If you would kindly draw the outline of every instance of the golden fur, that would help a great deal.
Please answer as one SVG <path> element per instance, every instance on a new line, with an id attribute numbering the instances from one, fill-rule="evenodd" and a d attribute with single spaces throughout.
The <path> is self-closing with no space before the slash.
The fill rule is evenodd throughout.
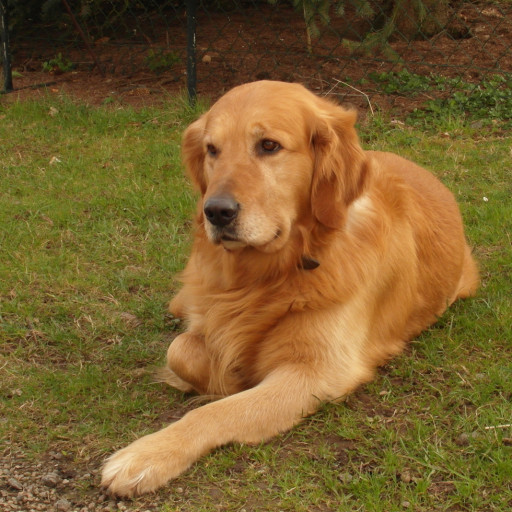
<path id="1" fill-rule="evenodd" d="M 198 457 L 228 442 L 257 443 L 286 430 L 317 409 L 321 402 L 341 399 L 373 376 L 374 368 L 402 350 L 405 343 L 435 321 L 455 299 L 472 295 L 478 286 L 478 272 L 464 237 L 461 216 L 453 196 L 431 173 L 394 154 L 361 150 L 354 126 L 355 114 L 316 96 L 299 85 L 264 81 L 239 86 L 228 93 L 184 132 L 183 157 L 187 171 L 200 192 L 192 254 L 183 275 L 183 288 L 171 304 L 171 312 L 187 319 L 187 331 L 176 338 L 168 350 L 168 380 L 178 389 L 226 397 L 191 411 L 169 427 L 138 440 L 113 455 L 104 466 L 102 484 L 115 494 L 128 496 L 154 490 L 187 469 Z"/>

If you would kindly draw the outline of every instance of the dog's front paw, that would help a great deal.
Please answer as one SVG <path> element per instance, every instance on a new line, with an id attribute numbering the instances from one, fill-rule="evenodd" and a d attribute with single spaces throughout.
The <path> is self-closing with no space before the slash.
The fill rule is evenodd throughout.
<path id="1" fill-rule="evenodd" d="M 190 466 L 194 459 L 187 460 L 186 456 L 179 451 L 180 446 L 167 435 L 165 430 L 144 437 L 138 440 L 114 454 L 107 460 L 102 472 L 102 478 L 101 485 L 110 493 L 117 496 L 131 497 L 145 493 L 152 492 L 177 476 Z"/>

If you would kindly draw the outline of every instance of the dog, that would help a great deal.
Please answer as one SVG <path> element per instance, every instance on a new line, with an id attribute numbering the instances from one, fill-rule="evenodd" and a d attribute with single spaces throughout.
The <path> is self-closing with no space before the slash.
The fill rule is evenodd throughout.
<path id="1" fill-rule="evenodd" d="M 168 381 L 179 390 L 222 397 L 187 413 L 182 419 L 155 433 L 143 437 L 111 456 L 103 467 L 102 485 L 115 495 L 132 496 L 155 490 L 182 473 L 203 455 L 228 442 L 259 443 L 289 429 L 316 410 L 323 402 L 340 400 L 372 378 L 376 368 L 403 350 L 406 342 L 434 323 L 454 300 L 474 295 L 479 283 L 479 273 L 464 234 L 460 212 L 452 194 L 432 173 L 405 159 L 390 153 L 362 150 L 354 127 L 356 114 L 315 95 L 299 84 L 260 81 L 233 88 L 185 131 L 182 146 L 184 166 L 200 194 L 196 216 L 196 227 L 191 255 L 182 276 L 183 286 L 169 306 L 173 315 L 186 319 L 187 330 L 172 341 L 167 353 Z"/>

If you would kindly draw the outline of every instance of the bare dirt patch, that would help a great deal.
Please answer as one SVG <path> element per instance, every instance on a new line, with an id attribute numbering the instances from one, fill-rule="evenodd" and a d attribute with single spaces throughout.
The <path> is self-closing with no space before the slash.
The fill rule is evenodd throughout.
<path id="1" fill-rule="evenodd" d="M 451 31 L 444 30 L 433 38 L 410 41 L 394 38 L 387 48 L 400 58 L 390 58 L 385 49 L 351 50 L 340 41 L 340 33 L 348 37 L 368 29 L 349 15 L 332 19 L 332 30 L 325 29 L 314 43 L 312 55 L 308 53 L 305 43 L 303 19 L 289 6 L 274 7 L 262 4 L 256 9 L 244 9 L 231 13 L 211 12 L 198 14 L 197 45 L 198 93 L 215 99 L 234 85 L 260 79 L 272 79 L 301 82 L 320 93 L 330 93 L 361 108 L 367 108 L 369 99 L 379 108 L 409 111 L 428 99 L 427 95 L 416 97 L 411 95 L 385 94 L 371 81 L 370 73 L 406 70 L 422 75 L 433 73 L 477 83 L 491 73 L 512 73 L 512 18 L 508 4 L 489 7 L 486 2 L 474 3 L 455 3 L 451 15 L 455 29 Z M 42 94 L 63 94 L 97 105 L 113 102 L 137 106 L 157 104 L 186 89 L 186 42 L 183 18 L 174 20 L 171 49 L 177 55 L 177 62 L 166 71 L 157 73 L 148 69 L 148 51 L 168 47 L 169 30 L 146 38 L 146 44 L 134 46 L 130 41 L 99 38 L 94 42 L 93 50 L 106 75 L 100 73 L 83 45 L 57 48 L 52 37 L 34 47 L 34 40 L 15 40 L 14 68 L 21 74 L 15 78 L 15 92 L 9 96 L 16 98 L 38 97 Z M 60 52 L 76 64 L 72 71 L 51 73 L 41 71 L 43 62 Z M 358 91 L 345 84 L 357 84 Z"/>

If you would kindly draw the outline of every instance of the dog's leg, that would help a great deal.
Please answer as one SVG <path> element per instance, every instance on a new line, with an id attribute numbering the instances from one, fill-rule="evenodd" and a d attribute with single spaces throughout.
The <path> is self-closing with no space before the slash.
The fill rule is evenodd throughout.
<path id="1" fill-rule="evenodd" d="M 207 392 L 210 372 L 210 361 L 206 352 L 204 340 L 201 336 L 189 332 L 185 332 L 175 338 L 168 348 L 167 357 L 168 373 L 175 377 L 164 379 L 173 386 L 183 391 L 190 391 L 195 390 L 199 393 L 203 394 Z"/>
<path id="2" fill-rule="evenodd" d="M 258 443 L 289 429 L 307 415 L 313 413 L 327 396 L 321 376 L 304 367 L 289 367 L 276 370 L 255 387 L 201 407 L 186 414 L 182 419 L 160 431 L 141 438 L 109 458 L 103 470 L 102 485 L 115 495 L 132 496 L 155 490 L 190 467 L 198 458 L 219 446 L 231 442 Z"/>
<path id="3" fill-rule="evenodd" d="M 185 313 L 185 303 L 184 292 L 182 288 L 174 297 L 170 302 L 168 306 L 169 311 L 174 317 L 179 318 L 183 318 Z"/>

